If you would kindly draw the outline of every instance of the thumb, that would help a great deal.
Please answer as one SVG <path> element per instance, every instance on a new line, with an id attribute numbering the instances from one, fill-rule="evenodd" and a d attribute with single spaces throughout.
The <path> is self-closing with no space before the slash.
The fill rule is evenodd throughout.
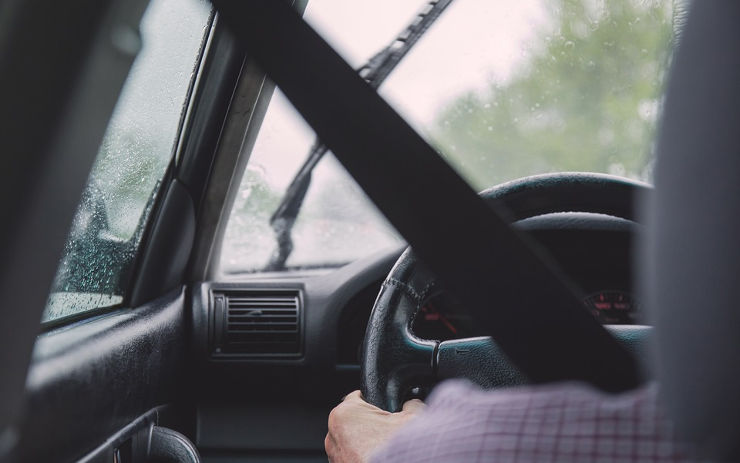
<path id="1" fill-rule="evenodd" d="M 413 414 L 420 412 L 424 410 L 426 406 L 421 400 L 417 399 L 413 399 L 408 401 L 403 404 L 402 411 L 407 412 Z"/>

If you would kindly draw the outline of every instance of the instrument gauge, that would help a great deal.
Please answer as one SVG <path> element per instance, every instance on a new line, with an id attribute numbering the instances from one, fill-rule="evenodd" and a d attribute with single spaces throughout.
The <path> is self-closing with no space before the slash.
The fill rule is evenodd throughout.
<path id="1" fill-rule="evenodd" d="M 638 309 L 638 305 L 632 295 L 624 291 L 614 290 L 609 290 L 605 291 L 601 291 L 588 295 L 584 300 L 585 304 L 596 318 L 603 324 L 639 324 L 637 319 Z"/>

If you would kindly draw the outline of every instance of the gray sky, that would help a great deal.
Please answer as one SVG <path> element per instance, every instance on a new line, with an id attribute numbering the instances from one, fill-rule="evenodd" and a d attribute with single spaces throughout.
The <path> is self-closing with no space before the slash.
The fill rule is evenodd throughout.
<path id="1" fill-rule="evenodd" d="M 456 97 L 470 89 L 483 90 L 492 80 L 505 81 L 527 56 L 533 34 L 547 23 L 541 0 L 511 0 L 505 1 L 473 0 L 456 0 L 445 12 L 388 79 L 379 92 L 420 132 L 433 123 L 438 112 Z M 421 7 L 427 3 L 423 0 L 310 0 L 304 18 L 354 67 L 358 67 L 391 41 L 414 17 Z M 253 153 L 253 162 L 264 165 L 268 180 L 278 189 L 284 188 L 291 179 L 312 141 L 313 133 L 280 93 L 276 92 Z"/>
<path id="2" fill-rule="evenodd" d="M 527 41 L 537 29 L 544 24 L 545 17 L 540 0 L 493 1 L 487 0 L 456 0 L 393 73 L 381 90 L 383 95 L 417 123 L 429 124 L 440 107 L 466 90 L 485 87 L 492 79 L 505 80 L 527 54 Z M 380 0 L 371 2 L 355 0 L 311 0 L 305 17 L 355 68 L 386 44 L 410 21 L 423 3 L 418 0 Z"/>

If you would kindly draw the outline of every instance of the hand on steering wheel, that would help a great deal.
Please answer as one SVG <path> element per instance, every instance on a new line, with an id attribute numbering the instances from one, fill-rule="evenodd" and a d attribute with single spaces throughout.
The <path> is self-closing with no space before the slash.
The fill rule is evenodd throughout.
<path id="1" fill-rule="evenodd" d="M 423 410 L 425 406 L 420 400 L 411 400 L 404 403 L 401 411 L 394 413 L 388 412 L 370 404 L 363 400 L 360 391 L 354 391 L 346 396 L 340 404 L 332 410 L 329 416 L 328 425 L 328 433 L 325 439 L 325 450 L 331 462 L 366 462 L 375 450 L 388 441 L 393 434 L 410 419 Z"/>

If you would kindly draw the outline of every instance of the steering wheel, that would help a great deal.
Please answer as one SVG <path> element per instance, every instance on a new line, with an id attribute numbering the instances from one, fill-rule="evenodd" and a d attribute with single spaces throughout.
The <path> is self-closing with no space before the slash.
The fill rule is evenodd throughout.
<path id="1" fill-rule="evenodd" d="M 370 403 L 388 411 L 398 411 L 409 389 L 420 382 L 437 381 L 454 377 L 464 377 L 486 388 L 526 383 L 526 379 L 506 357 L 490 337 L 465 338 L 441 342 L 421 339 L 414 335 L 411 329 L 415 316 L 428 298 L 442 287 L 434 277 L 414 256 L 410 247 L 401 256 L 383 283 L 373 308 L 367 327 L 363 347 L 361 371 L 361 388 L 364 398 Z M 494 187 L 480 194 L 486 201 L 509 213 L 510 222 L 551 213 L 564 212 L 598 213 L 635 221 L 634 198 L 651 190 L 646 184 L 608 175 L 587 173 L 559 173 L 528 177 Z M 628 348 L 635 349 L 635 343 L 641 343 L 649 327 L 620 326 L 610 329 L 617 339 L 629 344 Z"/>

